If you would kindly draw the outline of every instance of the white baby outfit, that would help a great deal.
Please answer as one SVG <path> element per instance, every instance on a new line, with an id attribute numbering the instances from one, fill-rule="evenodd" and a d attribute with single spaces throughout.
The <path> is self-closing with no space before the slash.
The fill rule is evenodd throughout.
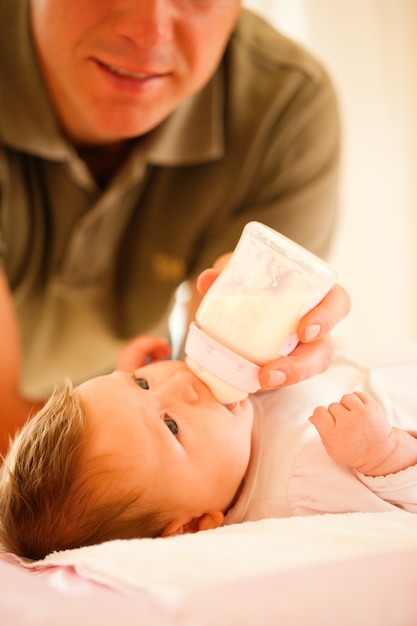
<path id="1" fill-rule="evenodd" d="M 401 509 L 417 513 L 417 465 L 388 476 L 368 477 L 332 460 L 327 453 L 315 428 L 308 420 L 315 407 L 340 400 L 344 393 L 363 390 L 376 398 L 383 406 L 392 424 L 413 431 L 417 431 L 417 401 L 412 380 L 417 381 L 417 352 L 398 361 L 394 359 L 370 368 L 341 355 L 337 356 L 327 372 L 291 387 L 252 396 L 255 412 L 251 458 L 240 495 L 226 516 L 225 523 L 230 524 L 270 517 L 284 517 L 325 513 L 389 511 Z"/>

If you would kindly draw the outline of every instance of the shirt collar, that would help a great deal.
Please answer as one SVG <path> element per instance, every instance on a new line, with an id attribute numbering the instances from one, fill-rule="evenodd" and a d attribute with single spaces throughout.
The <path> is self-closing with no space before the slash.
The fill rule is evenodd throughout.
<path id="1" fill-rule="evenodd" d="M 25 0 L 12 0 L 4 4 L 8 26 L 7 33 L 3 33 L 0 42 L 0 56 L 11 61 L 0 65 L 0 84 L 6 86 L 0 98 L 0 141 L 12 148 L 57 161 L 68 158 L 74 152 L 61 133 L 37 62 L 30 31 L 29 1 Z M 155 164 L 170 165 L 210 161 L 219 158 L 224 152 L 223 106 L 224 102 L 223 71 L 221 66 L 210 81 L 201 91 L 184 102 L 158 127 L 139 140 L 148 161 Z"/>
<path id="2" fill-rule="evenodd" d="M 185 164 L 199 162 L 207 162 L 220 158 L 224 152 L 224 127 L 223 123 L 224 115 L 224 104 L 223 69 L 221 65 L 216 73 L 207 85 L 198 93 L 186 101 L 168 118 L 145 138 L 145 148 L 149 162 L 165 165 Z"/>

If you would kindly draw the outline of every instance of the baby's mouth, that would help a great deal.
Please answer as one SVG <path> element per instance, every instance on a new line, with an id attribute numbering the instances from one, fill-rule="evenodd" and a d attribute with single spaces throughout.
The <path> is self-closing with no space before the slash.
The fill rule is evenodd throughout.
<path id="1" fill-rule="evenodd" d="M 233 403 L 223 405 L 226 407 L 224 408 L 226 408 L 230 411 L 232 411 L 235 407 L 237 404 L 237 402 L 233 402 Z"/>

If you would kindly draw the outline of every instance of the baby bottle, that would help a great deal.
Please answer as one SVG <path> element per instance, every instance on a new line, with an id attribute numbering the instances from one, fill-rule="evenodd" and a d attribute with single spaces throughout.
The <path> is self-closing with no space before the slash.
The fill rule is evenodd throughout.
<path id="1" fill-rule="evenodd" d="M 206 293 L 191 324 L 187 335 L 185 348 L 187 365 L 210 389 L 218 401 L 224 404 L 230 404 L 243 399 L 260 388 L 258 377 L 260 366 L 279 357 L 288 355 L 296 346 L 298 342 L 296 331 L 299 319 L 320 302 L 337 280 L 337 273 L 324 261 L 294 242 L 259 222 L 250 222 L 244 228 L 239 241 L 227 265 Z"/>

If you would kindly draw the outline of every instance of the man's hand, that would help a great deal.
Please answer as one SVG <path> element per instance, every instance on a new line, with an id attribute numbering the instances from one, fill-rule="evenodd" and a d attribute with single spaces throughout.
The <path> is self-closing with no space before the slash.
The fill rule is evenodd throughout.
<path id="1" fill-rule="evenodd" d="M 171 356 L 171 348 L 168 341 L 161 337 L 157 337 L 141 335 L 127 343 L 120 351 L 117 360 L 116 368 L 120 370 L 129 372 L 135 369 L 143 366 L 151 362 L 167 359 Z"/>
<path id="2" fill-rule="evenodd" d="M 262 367 L 259 378 L 262 389 L 268 389 L 291 385 L 311 377 L 326 370 L 330 365 L 332 357 L 332 345 L 329 333 L 347 314 L 350 309 L 350 299 L 345 289 L 337 283 L 319 304 L 310 311 L 300 320 L 297 330 L 297 334 L 300 342 L 290 355 L 276 359 L 268 363 Z M 215 263 L 215 268 L 206 270 L 200 274 L 196 283 L 198 291 L 204 295 L 219 274 L 221 269 L 226 263 L 229 255 L 224 255 Z"/>
<path id="3" fill-rule="evenodd" d="M 299 339 L 299 343 L 292 353 L 286 357 L 282 357 L 267 364 L 262 369 L 260 375 L 260 382 L 263 388 L 267 389 L 291 385 L 311 377 L 324 371 L 328 368 L 331 362 L 333 351 L 331 339 L 329 333 L 348 313 L 350 309 L 350 299 L 345 289 L 337 283 L 328 293 L 321 302 L 304 316 L 300 321 L 297 328 L 297 335 Z"/>
<path id="4" fill-rule="evenodd" d="M 10 438 L 14 436 L 32 413 L 41 407 L 42 402 L 37 402 L 24 398 L 20 391 L 21 355 L 19 331 L 13 301 L 5 274 L 0 271 L 0 329 L 1 337 L 0 360 L 0 454 L 5 453 Z"/>

